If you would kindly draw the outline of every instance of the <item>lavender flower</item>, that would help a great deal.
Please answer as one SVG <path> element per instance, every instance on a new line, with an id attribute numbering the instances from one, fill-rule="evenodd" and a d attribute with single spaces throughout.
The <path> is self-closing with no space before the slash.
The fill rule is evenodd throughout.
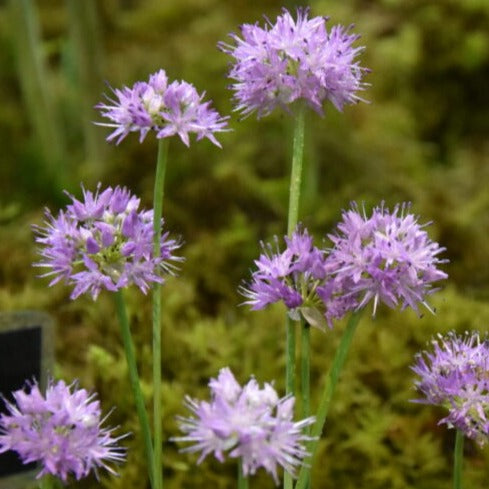
<path id="1" fill-rule="evenodd" d="M 330 276 L 326 266 L 325 252 L 313 245 L 313 240 L 306 230 L 299 227 L 290 238 L 284 237 L 287 246 L 283 253 L 279 251 L 278 239 L 275 237 L 275 249 L 270 245 L 262 244 L 263 252 L 255 263 L 258 269 L 253 272 L 251 282 L 240 288 L 240 292 L 248 299 L 243 303 L 250 305 L 253 310 L 259 310 L 264 308 L 269 304 L 281 301 L 286 305 L 293 320 L 298 320 L 302 315 L 310 325 L 323 329 L 325 325 L 324 316 L 329 320 L 323 300 L 318 292 L 318 288 L 325 284 L 326 279 Z"/>
<path id="2" fill-rule="evenodd" d="M 174 81 L 169 84 L 165 71 L 161 70 L 149 77 L 149 82 L 137 82 L 130 88 L 112 89 L 115 99 L 107 97 L 108 103 L 101 103 L 96 106 L 104 117 L 108 118 L 112 122 L 106 123 L 98 123 L 98 125 L 115 128 L 113 132 L 108 136 L 107 141 L 115 140 L 118 145 L 130 132 L 140 132 L 139 141 L 143 141 L 149 131 L 154 130 L 158 139 L 178 135 L 186 146 L 190 145 L 189 133 L 195 133 L 198 141 L 205 137 L 216 145 L 220 147 L 219 142 L 214 138 L 214 133 L 225 131 L 228 117 L 221 117 L 215 110 L 210 107 L 210 102 L 203 102 L 205 93 L 199 95 L 193 85 L 183 81 Z"/>
<path id="3" fill-rule="evenodd" d="M 395 307 L 400 303 L 402 308 L 409 306 L 418 312 L 418 304 L 422 304 L 432 311 L 426 300 L 426 296 L 436 291 L 432 284 L 447 277 L 446 273 L 438 269 L 437 265 L 447 262 L 437 257 L 444 249 L 431 240 L 424 229 L 428 224 L 420 225 L 417 217 L 409 213 L 409 204 L 395 205 L 392 213 L 382 205 L 374 209 L 370 218 L 365 215 L 365 210 L 361 213 L 354 202 L 350 210 L 343 212 L 343 219 L 337 227 L 336 233 L 329 235 L 334 244 L 327 259 L 327 266 L 334 276 L 336 290 L 340 297 L 353 299 L 357 304 L 356 309 L 364 307 L 369 301 L 373 301 L 373 314 L 381 301 L 390 307 Z M 318 291 L 322 295 L 328 295 L 329 291 L 325 288 Z"/>
<path id="4" fill-rule="evenodd" d="M 315 422 L 313 417 L 297 422 L 293 421 L 294 398 L 289 396 L 280 399 L 272 385 L 266 383 L 262 389 L 253 377 L 243 388 L 239 385 L 229 368 L 222 368 L 217 379 L 210 380 L 211 402 L 199 401 L 186 397 L 186 404 L 195 416 L 187 418 L 179 418 L 180 428 L 187 436 L 173 438 L 176 441 L 189 442 L 193 444 L 182 450 L 186 452 L 201 452 L 198 464 L 211 453 L 221 462 L 225 461 L 225 454 L 232 458 L 239 458 L 245 476 L 254 474 L 258 468 L 262 467 L 273 476 L 274 480 L 278 484 L 277 465 L 282 466 L 285 470 L 293 475 L 296 467 L 302 464 L 302 459 L 308 455 L 302 443 L 312 439 L 303 433 L 303 429 Z"/>
<path id="5" fill-rule="evenodd" d="M 327 17 L 308 18 L 309 9 L 298 9 L 296 21 L 287 10 L 283 9 L 282 15 L 277 18 L 275 25 L 270 22 L 263 28 L 257 25 L 245 24 L 241 26 L 242 38 L 235 34 L 229 34 L 236 45 L 230 45 L 222 42 L 218 44 L 220 49 L 235 58 L 228 77 L 236 81 L 231 87 L 234 91 L 237 104 L 236 109 L 246 115 L 256 111 L 258 118 L 267 115 L 277 107 L 285 108 L 296 100 L 303 100 L 321 115 L 324 101 L 329 100 L 340 112 L 344 105 L 354 103 L 362 99 L 356 94 L 366 86 L 361 81 L 365 68 L 360 67 L 355 59 L 363 47 L 351 47 L 360 36 L 349 33 L 350 27 L 335 26 L 328 32 L 326 28 Z"/>
<path id="6" fill-rule="evenodd" d="M 38 478 L 46 474 L 51 474 L 66 481 L 70 473 L 78 480 L 87 476 L 93 469 L 98 477 L 98 468 L 101 467 L 113 474 L 116 472 L 106 462 L 120 462 L 124 460 L 124 449 L 118 446 L 117 442 L 126 435 L 112 438 L 113 429 L 101 428 L 105 418 L 101 419 L 100 401 L 95 400 L 95 394 L 90 394 L 84 389 L 79 389 L 75 383 L 68 386 L 62 381 L 55 382 L 51 380 L 46 391 L 46 396 L 42 395 L 37 384 L 28 384 L 30 391 L 18 390 L 13 393 L 15 403 L 5 402 L 9 414 L 0 414 L 0 453 L 12 450 L 17 452 L 23 463 L 40 462 L 42 466 Z"/>
<path id="7" fill-rule="evenodd" d="M 478 332 L 468 333 L 459 336 L 452 332 L 444 337 L 440 336 L 432 341 L 433 352 L 423 351 L 417 355 L 415 364 L 411 368 L 420 377 L 415 384 L 417 388 L 426 397 L 415 401 L 421 403 L 439 405 L 448 409 L 448 415 L 440 420 L 439 424 L 445 424 L 450 428 L 454 427 L 460 430 L 469 438 L 473 439 L 481 446 L 487 443 L 489 434 L 489 346 L 487 341 L 481 341 Z"/>
<path id="8" fill-rule="evenodd" d="M 86 292 L 95 300 L 102 289 L 115 291 L 133 284 L 137 285 L 143 293 L 147 292 L 150 282 L 163 283 L 163 273 L 173 273 L 175 267 L 171 262 L 183 260 L 173 255 L 174 251 L 181 246 L 180 242 L 169 238 L 167 232 L 162 235 L 161 242 L 160 257 L 153 257 L 153 211 L 138 210 L 141 201 L 125 188 L 111 186 L 100 193 L 100 184 L 95 193 L 83 189 L 84 200 L 80 201 L 68 194 L 73 202 L 55 218 L 47 209 L 45 227 L 35 226 L 36 242 L 42 246 L 40 250 L 42 260 L 34 265 L 49 269 L 42 276 L 53 276 L 50 286 L 62 280 L 74 287 L 70 297 L 74 299 Z"/>

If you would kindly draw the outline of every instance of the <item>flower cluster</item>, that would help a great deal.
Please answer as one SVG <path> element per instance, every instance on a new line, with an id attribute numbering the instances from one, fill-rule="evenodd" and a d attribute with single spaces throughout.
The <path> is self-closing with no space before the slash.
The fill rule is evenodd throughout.
<path id="1" fill-rule="evenodd" d="M 415 384 L 418 390 L 426 397 L 415 401 L 421 403 L 439 405 L 448 409 L 448 415 L 440 420 L 440 424 L 445 424 L 449 427 L 454 427 L 460 430 L 468 437 L 475 440 L 480 446 L 487 443 L 489 435 L 489 346 L 487 341 L 481 341 L 478 333 L 467 333 L 461 337 L 452 332 L 445 336 L 432 341 L 434 352 L 423 351 L 417 355 L 416 362 L 412 369 L 420 378 Z"/>
<path id="2" fill-rule="evenodd" d="M 79 389 L 73 384 L 68 386 L 62 381 L 56 382 L 50 381 L 44 398 L 37 384 L 30 385 L 30 392 L 19 390 L 13 393 L 15 404 L 6 401 L 8 414 L 0 414 L 0 454 L 12 449 L 18 453 L 23 463 L 40 462 L 43 468 L 37 477 L 49 474 L 59 477 L 65 482 L 71 473 L 79 480 L 94 470 L 96 474 L 99 466 L 114 474 L 114 470 L 106 462 L 123 462 L 125 450 L 116 444 L 123 436 L 112 438 L 113 429 L 101 428 L 102 423 L 100 405 L 94 394 L 89 394 L 85 389 Z"/>
<path id="3" fill-rule="evenodd" d="M 261 310 L 269 304 L 281 301 L 286 305 L 292 318 L 297 320 L 302 315 L 310 325 L 324 329 L 324 314 L 326 310 L 321 298 L 320 291 L 329 275 L 326 265 L 325 251 L 320 249 L 313 245 L 313 239 L 305 229 L 298 228 L 290 238 L 285 236 L 286 248 L 283 252 L 279 251 L 278 241 L 275 237 L 275 249 L 270 245 L 262 244 L 263 252 L 255 263 L 257 270 L 253 272 L 251 282 L 240 289 L 241 293 L 248 299 L 243 303 L 250 305 L 253 310 Z"/>
<path id="4" fill-rule="evenodd" d="M 106 140 L 116 140 L 117 144 L 132 132 L 139 132 L 141 143 L 150 130 L 156 131 L 156 138 L 164 138 L 178 135 L 185 145 L 189 146 L 189 133 L 195 133 L 198 141 L 205 137 L 216 145 L 220 146 L 213 133 L 225 131 L 227 117 L 221 117 L 215 110 L 210 107 L 210 102 L 202 102 L 205 94 L 199 95 L 194 86 L 184 81 L 174 81 L 170 84 L 164 70 L 160 70 L 149 77 L 147 82 L 137 81 L 131 88 L 113 89 L 115 99 L 107 98 L 109 103 L 101 103 L 96 106 L 104 117 L 108 118 L 111 122 L 97 124 L 115 128 Z"/>
<path id="5" fill-rule="evenodd" d="M 172 273 L 175 267 L 171 262 L 182 260 L 172 254 L 180 246 L 179 242 L 168 238 L 168 233 L 163 233 L 161 240 L 160 256 L 155 257 L 153 251 L 153 210 L 138 210 L 141 201 L 125 188 L 111 186 L 100 193 L 100 184 L 95 193 L 83 189 L 84 201 L 79 201 L 70 195 L 72 203 L 55 218 L 47 209 L 45 227 L 35 226 L 36 242 L 42 246 L 40 252 L 43 260 L 34 265 L 50 270 L 41 276 L 54 276 L 51 285 L 63 280 L 74 287 L 70 297 L 74 299 L 88 291 L 95 300 L 102 289 L 113 291 L 135 284 L 146 294 L 151 282 L 163 283 L 162 273 Z"/>
<path id="6" fill-rule="evenodd" d="M 448 261 L 437 258 L 444 249 L 430 239 L 424 228 L 428 224 L 420 225 L 416 216 L 408 212 L 409 204 L 396 205 L 392 212 L 382 205 L 373 209 L 371 217 L 366 217 L 364 209 L 361 213 L 356 204 L 352 204 L 351 209 L 343 212 L 342 221 L 338 224 L 336 233 L 329 236 L 334 245 L 328 256 L 328 265 L 335 278 L 335 287 L 339 294 L 354 298 L 357 303 L 357 309 L 363 308 L 368 302 L 373 301 L 373 313 L 375 314 L 378 303 L 382 302 L 393 309 L 400 304 L 402 308 L 409 306 L 418 312 L 418 304 L 422 304 L 430 310 L 425 298 L 436 290 L 431 286 L 435 282 L 447 278 L 447 274 L 437 268 L 437 265 Z"/>
<path id="7" fill-rule="evenodd" d="M 302 463 L 302 459 L 308 455 L 302 443 L 312 438 L 303 433 L 303 429 L 315 422 L 313 417 L 297 422 L 293 421 L 294 397 L 279 398 L 273 386 L 267 383 L 261 389 L 255 379 L 251 379 L 244 387 L 240 386 L 229 368 L 225 368 L 220 371 L 218 378 L 210 380 L 211 402 L 199 401 L 187 397 L 186 404 L 195 417 L 179 418 L 180 428 L 187 436 L 174 438 L 175 441 L 190 442 L 194 444 L 182 450 L 188 452 L 201 452 L 199 463 L 211 453 L 222 463 L 226 455 L 233 458 L 240 458 L 244 476 L 254 474 L 258 468 L 262 467 L 273 476 L 274 480 L 278 484 L 277 465 L 281 466 L 289 473 L 294 474 L 294 469 Z"/>
<path id="8" fill-rule="evenodd" d="M 408 204 L 397 205 L 391 212 L 382 205 L 373 209 L 371 218 L 360 212 L 356 204 L 352 204 L 351 210 L 343 212 L 343 218 L 334 234 L 329 234 L 334 246 L 328 250 L 322 250 L 314 246 L 311 236 L 305 230 L 297 229 L 290 238 L 285 237 L 287 248 L 282 252 L 270 246 L 263 246 L 264 252 L 256 262 L 257 270 L 253 272 L 251 282 L 240 289 L 253 310 L 259 310 L 271 303 L 283 301 L 289 310 L 289 315 L 297 320 L 302 316 L 310 325 L 324 329 L 324 319 L 330 328 L 334 320 L 341 319 L 347 312 L 364 308 L 369 302 L 373 302 L 374 315 L 380 301 L 393 308 L 400 304 L 402 308 L 409 306 L 417 311 L 420 303 L 430 309 L 425 296 L 434 292 L 433 283 L 446 278 L 447 274 L 438 269 L 437 265 L 446 262 L 437 256 L 445 249 L 431 240 L 414 215 L 407 212 Z"/>
<path id="9" fill-rule="evenodd" d="M 339 111 L 344 105 L 361 100 L 356 92 L 364 89 L 364 85 L 361 81 L 365 69 L 359 66 L 355 59 L 363 47 L 352 47 L 353 42 L 360 36 L 349 33 L 349 29 L 339 25 L 335 26 L 328 32 L 326 28 L 327 17 L 308 18 L 309 9 L 298 9 L 296 21 L 285 8 L 282 15 L 278 17 L 275 24 L 263 28 L 258 25 L 245 24 L 241 26 L 242 38 L 235 34 L 230 35 L 236 45 L 219 43 L 220 49 L 233 57 L 235 61 L 228 76 L 237 82 L 230 87 L 234 90 L 237 103 L 236 110 L 240 110 L 245 116 L 257 110 L 258 117 L 267 115 L 277 107 L 285 108 L 294 101 L 302 99 L 321 115 L 324 100 L 330 100 Z"/>

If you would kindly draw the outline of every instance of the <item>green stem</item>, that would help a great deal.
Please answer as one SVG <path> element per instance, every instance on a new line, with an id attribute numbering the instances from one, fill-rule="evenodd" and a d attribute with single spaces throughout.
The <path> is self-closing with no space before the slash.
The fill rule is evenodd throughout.
<path id="1" fill-rule="evenodd" d="M 289 236 L 293 233 L 297 225 L 298 220 L 302 175 L 304 140 L 305 112 L 305 107 L 301 105 L 295 119 L 293 139 L 292 164 L 290 181 L 289 200 L 287 232 Z M 296 370 L 295 361 L 296 339 L 295 323 L 287 316 L 286 323 L 286 394 L 295 395 L 295 380 Z M 293 485 L 292 477 L 286 472 L 284 475 L 284 489 L 292 489 Z"/>
<path id="2" fill-rule="evenodd" d="M 300 105 L 295 121 L 293 140 L 292 167 L 291 171 L 289 197 L 288 223 L 287 232 L 289 236 L 293 233 L 297 225 L 298 221 L 300 197 L 302 177 L 304 142 L 305 112 L 305 107 Z"/>
<path id="3" fill-rule="evenodd" d="M 39 489 L 53 489 L 53 480 L 51 475 L 47 474 L 46 474 L 39 480 L 39 484 L 38 485 Z"/>
<path id="4" fill-rule="evenodd" d="M 455 446 L 454 451 L 453 481 L 453 489 L 462 489 L 462 474 L 463 456 L 464 434 L 460 430 L 456 430 Z"/>
<path id="5" fill-rule="evenodd" d="M 241 463 L 238 463 L 238 489 L 248 489 L 249 485 L 248 482 L 248 478 L 243 474 L 242 465 Z"/>
<path id="6" fill-rule="evenodd" d="M 154 489 L 162 489 L 163 485 L 162 456 L 162 395 L 161 386 L 162 380 L 161 367 L 162 363 L 161 340 L 161 285 L 158 283 L 154 283 L 152 288 L 153 294 L 153 311 L 152 315 L 153 329 L 153 383 L 154 395 L 153 399 L 154 429 L 154 469 L 155 467 Z M 164 191 L 164 183 L 167 163 L 168 145 L 168 138 L 159 139 L 154 189 L 153 210 L 154 214 L 153 227 L 153 254 L 155 258 L 160 256 L 161 228 L 162 214 Z"/>
<path id="7" fill-rule="evenodd" d="M 148 463 L 148 471 L 153 489 L 154 465 L 150 426 L 138 374 L 135 350 L 132 338 L 122 289 L 114 293 L 118 319 L 120 324 L 122 338 L 125 352 L 129 375 L 130 383 L 136 407 L 136 409 L 142 433 L 145 451 L 145 455 Z"/>
<path id="8" fill-rule="evenodd" d="M 360 319 L 362 311 L 352 313 L 347 325 L 329 371 L 325 387 L 320 402 L 314 426 L 311 435 L 314 439 L 307 444 L 307 450 L 310 454 L 305 460 L 305 464 L 301 467 L 298 480 L 295 489 L 306 489 L 308 482 L 311 463 L 318 446 L 320 436 L 323 430 L 336 385 L 341 371 L 346 359 L 355 331 Z"/>
<path id="9" fill-rule="evenodd" d="M 302 407 L 302 414 L 301 418 L 304 419 L 310 416 L 310 325 L 303 321 L 301 323 L 301 385 Z M 310 427 L 307 427 L 304 431 L 306 435 L 310 435 Z M 310 488 L 310 484 L 306 484 L 306 489 Z"/>
<path id="10" fill-rule="evenodd" d="M 310 416 L 310 328 L 309 324 L 302 322 L 301 327 L 301 382 L 302 404 L 302 414 L 301 418 L 306 418 Z"/>

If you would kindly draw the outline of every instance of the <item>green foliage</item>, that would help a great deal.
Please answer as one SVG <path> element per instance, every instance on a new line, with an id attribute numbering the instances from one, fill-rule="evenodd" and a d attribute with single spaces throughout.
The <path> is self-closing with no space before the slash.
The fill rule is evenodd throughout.
<path id="1" fill-rule="evenodd" d="M 355 23 L 366 49 L 361 63 L 372 68 L 365 97 L 372 103 L 347 108 L 343 115 L 328 106 L 324 120 L 310 113 L 306 122 L 306 162 L 301 219 L 319 237 L 329 232 L 350 200 L 364 201 L 368 207 L 384 199 L 389 205 L 408 199 L 423 221 L 434 220 L 429 233 L 447 247 L 449 286 L 432 297 L 438 315 L 380 310 L 376 318 L 362 320 L 335 396 L 312 474 L 315 488 L 438 489 L 449 487 L 454 433 L 436 425 L 443 412 L 409 402 L 417 396 L 409 367 L 415 354 L 436 332 L 473 329 L 487 331 L 489 323 L 489 245 L 488 155 L 489 5 L 485 0 L 440 0 L 436 2 L 392 0 L 316 0 L 311 5 L 313 13 L 331 15 L 331 22 Z M 179 278 L 171 278 L 163 289 L 164 469 L 167 489 L 186 487 L 234 488 L 235 466 L 207 460 L 196 469 L 194 456 L 181 454 L 169 438 L 178 434 L 174 416 L 184 414 L 183 396 L 207 397 L 207 380 L 228 365 L 243 383 L 253 373 L 260 382 L 274 379 L 283 393 L 284 343 L 284 311 L 279 307 L 251 314 L 241 306 L 236 289 L 259 254 L 258 241 L 285 233 L 291 126 L 287 114 L 274 114 L 261 121 L 231 119 L 233 131 L 220 137 L 222 151 L 205 141 L 187 149 L 177 140 L 171 142 L 164 211 L 167 228 L 183 235 L 185 260 Z M 133 82 L 164 66 L 171 78 L 186 79 L 208 94 L 221 114 L 233 110 L 225 76 L 228 59 L 214 47 L 241 23 L 276 17 L 280 3 L 213 0 L 110 0 L 96 3 L 100 40 L 94 55 L 101 77 L 84 86 L 79 33 L 90 26 L 68 12 L 62 0 L 39 0 L 40 45 L 47 85 L 67 158 L 58 179 L 79 195 L 79 182 L 128 185 L 150 207 L 157 145 L 150 137 L 142 146 L 134 138 L 98 150 L 87 127 L 87 109 L 101 100 L 104 79 L 116 87 Z M 36 130 L 32 101 L 19 88 L 20 62 L 8 6 L 0 7 L 0 86 L 4 96 L 0 111 L 0 257 L 0 309 L 7 310 L 26 308 L 48 310 L 57 320 L 57 372 L 99 392 L 105 409 L 116 406 L 110 421 L 133 433 L 126 441 L 129 461 L 121 467 L 121 478 L 102 477 L 103 488 L 143 487 L 144 460 L 113 304 L 107 293 L 94 304 L 88 297 L 70 302 L 68 289 L 36 279 L 31 263 L 36 260 L 29 224 L 42 221 L 41 208 L 48 203 L 53 210 L 64 203 L 61 187 L 46 175 L 51 167 Z M 151 399 L 151 300 L 132 290 L 127 296 L 145 397 Z M 312 405 L 316 406 L 326 373 L 342 332 L 342 324 L 329 331 L 312 333 Z M 487 486 L 489 452 L 466 444 L 466 488 Z M 262 473 L 253 480 L 253 488 L 272 488 L 274 483 Z M 93 478 L 79 486 L 90 489 L 101 485 Z M 94 110 L 89 119 L 100 119 Z"/>

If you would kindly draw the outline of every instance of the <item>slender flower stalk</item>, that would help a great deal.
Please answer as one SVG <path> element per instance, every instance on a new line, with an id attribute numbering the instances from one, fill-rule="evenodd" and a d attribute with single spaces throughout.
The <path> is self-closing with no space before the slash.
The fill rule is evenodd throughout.
<path id="1" fill-rule="evenodd" d="M 48 474 L 45 475 L 39 479 L 39 489 L 53 489 L 53 481 L 52 477 Z"/>
<path id="2" fill-rule="evenodd" d="M 456 434 L 454 452 L 453 478 L 453 489 L 462 489 L 462 477 L 463 455 L 464 437 L 464 433 L 460 430 L 456 430 Z"/>
<path id="3" fill-rule="evenodd" d="M 248 489 L 249 487 L 249 481 L 248 477 L 243 474 L 243 470 L 242 465 L 241 463 L 238 463 L 238 484 L 237 482 L 238 489 Z"/>
<path id="4" fill-rule="evenodd" d="M 311 436 L 311 440 L 307 444 L 307 450 L 310 455 L 306 458 L 305 463 L 300 470 L 298 480 L 294 489 L 304 489 L 308 486 L 310 475 L 310 466 L 316 452 L 320 437 L 323 431 L 325 423 L 336 386 L 338 382 L 340 374 L 345 362 L 355 332 L 361 317 L 361 312 L 357 312 L 352 314 L 348 322 L 347 326 L 335 355 L 333 362 L 328 372 L 325 387 L 321 398 Z"/>
<path id="5" fill-rule="evenodd" d="M 295 118 L 293 142 L 293 152 L 290 183 L 287 234 L 291 237 L 298 223 L 303 162 L 304 130 L 305 108 L 301 106 Z M 296 351 L 296 329 L 297 323 L 287 316 L 285 325 L 286 331 L 286 371 L 285 375 L 286 383 L 286 394 L 295 395 L 296 377 L 295 353 Z M 292 487 L 292 480 L 290 475 L 286 474 L 284 478 L 284 488 L 289 489 Z"/>
<path id="6" fill-rule="evenodd" d="M 298 110 L 294 120 L 293 146 L 292 153 L 292 161 L 290 181 L 288 217 L 287 233 L 290 237 L 297 227 L 299 216 L 300 199 L 303 168 L 304 140 L 305 124 L 305 106 L 301 105 Z"/>
<path id="7" fill-rule="evenodd" d="M 295 116 L 293 142 L 292 161 L 290 183 L 287 234 L 290 237 L 296 228 L 298 223 L 303 166 L 304 139 L 305 117 L 305 107 L 302 105 Z M 296 377 L 295 353 L 296 351 L 296 333 L 297 321 L 292 321 L 287 315 L 286 320 L 286 375 L 286 394 L 295 395 Z M 290 489 L 292 486 L 292 480 L 290 475 L 286 474 L 284 478 L 284 489 Z M 303 385 L 300 395 L 302 405 L 304 405 L 304 387 Z M 306 354 L 309 358 L 309 351 L 302 350 L 302 355 Z M 304 378 L 305 373 L 301 370 L 301 377 Z M 301 368 L 305 367 L 303 362 Z M 310 362 L 306 360 L 307 365 Z"/>
<path id="8" fill-rule="evenodd" d="M 300 323 L 301 331 L 301 385 L 302 417 L 309 417 L 311 413 L 310 410 L 310 339 L 311 329 L 309 324 L 302 320 Z M 306 427 L 306 434 L 310 434 L 310 427 Z M 307 489 L 311 486 L 308 484 L 306 488 Z"/>
<path id="9" fill-rule="evenodd" d="M 124 299 L 122 291 L 117 291 L 114 295 L 116 306 L 116 310 L 120 327 L 128 369 L 130 384 L 135 404 L 142 435 L 145 455 L 148 465 L 148 472 L 152 488 L 155 489 L 155 470 L 153 449 L 150 425 L 148 416 L 138 374 L 136 353 L 132 337 Z"/>
<path id="10" fill-rule="evenodd" d="M 301 388 L 302 410 L 302 417 L 309 417 L 311 413 L 310 412 L 310 332 L 311 328 L 310 325 L 303 321 L 301 321 Z"/>
<path id="11" fill-rule="evenodd" d="M 153 328 L 153 387 L 154 391 L 153 400 L 154 428 L 154 447 L 155 489 L 162 489 L 163 485 L 162 456 L 162 401 L 161 384 L 162 380 L 161 373 L 162 364 L 161 343 L 161 287 L 159 283 L 153 283 L 153 310 L 152 314 Z M 156 257 L 160 255 L 161 226 L 164 190 L 164 183 L 167 163 L 168 145 L 168 139 L 160 139 L 158 145 L 158 151 L 154 190 L 154 200 L 153 204 L 154 210 L 153 231 L 154 229 L 153 242 L 153 252 Z"/>

